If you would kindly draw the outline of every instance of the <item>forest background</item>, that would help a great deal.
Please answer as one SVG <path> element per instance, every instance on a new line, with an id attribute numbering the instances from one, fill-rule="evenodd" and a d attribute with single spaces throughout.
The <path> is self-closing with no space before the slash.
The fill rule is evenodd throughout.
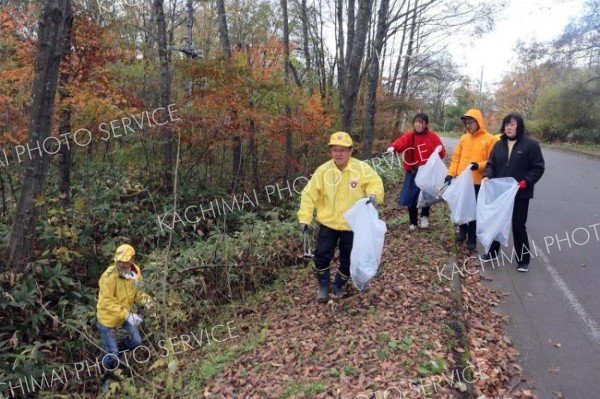
<path id="1" fill-rule="evenodd" d="M 343 130 L 353 134 L 356 157 L 366 160 L 385 149 L 403 131 L 411 128 L 411 117 L 420 110 L 429 114 L 431 128 L 444 134 L 460 135 L 460 115 L 473 106 L 482 109 L 493 134 L 499 131 L 499 120 L 510 111 L 525 116 L 529 133 L 545 143 L 567 143 L 596 151 L 600 140 L 600 1 L 587 0 L 584 11 L 553 42 L 520 42 L 517 47 L 518 62 L 491 91 L 461 74 L 446 47 L 455 33 L 480 36 L 493 29 L 495 15 L 506 5 L 500 2 L 428 0 L 292 0 L 271 1 L 117 0 L 3 0 L 0 6 L 0 251 L 3 255 L 0 279 L 0 376 L 8 381 L 49 371 L 60 365 L 96 356 L 94 320 L 98 278 L 120 243 L 127 242 L 137 248 L 148 288 L 160 304 L 154 326 L 162 336 L 194 326 L 208 326 L 222 306 L 247 297 L 275 279 L 280 269 L 299 263 L 300 246 L 295 215 L 300 191 L 314 169 L 328 158 L 325 142 L 332 131 Z"/>

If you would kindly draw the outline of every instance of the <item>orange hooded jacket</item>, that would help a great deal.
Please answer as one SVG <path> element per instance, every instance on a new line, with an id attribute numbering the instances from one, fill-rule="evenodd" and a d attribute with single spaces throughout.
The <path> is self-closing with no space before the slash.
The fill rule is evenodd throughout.
<path id="1" fill-rule="evenodd" d="M 466 133 L 462 135 L 458 144 L 453 153 L 451 163 L 448 169 L 448 175 L 455 177 L 464 171 L 471 162 L 476 162 L 479 166 L 477 170 L 472 171 L 474 183 L 480 185 L 490 152 L 498 140 L 486 130 L 486 126 L 481 112 L 477 109 L 471 109 L 466 112 L 464 116 L 471 117 L 477 121 L 479 128 L 475 133 Z"/>

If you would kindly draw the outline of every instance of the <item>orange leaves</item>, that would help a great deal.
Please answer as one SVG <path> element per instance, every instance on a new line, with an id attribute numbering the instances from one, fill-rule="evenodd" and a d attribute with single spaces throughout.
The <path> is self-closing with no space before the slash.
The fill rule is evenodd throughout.
<path id="1" fill-rule="evenodd" d="M 13 19 L 9 19 L 3 18 L 0 22 L 0 30 L 7 31 L 14 31 L 16 27 L 16 24 L 14 20 Z"/>

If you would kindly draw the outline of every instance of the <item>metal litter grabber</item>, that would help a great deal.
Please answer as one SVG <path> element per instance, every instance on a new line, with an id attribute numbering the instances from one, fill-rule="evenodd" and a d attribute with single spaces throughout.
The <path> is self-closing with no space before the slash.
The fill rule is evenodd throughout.
<path id="1" fill-rule="evenodd" d="M 308 232 L 308 228 L 303 231 L 303 259 L 308 262 L 309 261 L 314 260 L 315 255 L 314 257 L 313 251 Z"/>

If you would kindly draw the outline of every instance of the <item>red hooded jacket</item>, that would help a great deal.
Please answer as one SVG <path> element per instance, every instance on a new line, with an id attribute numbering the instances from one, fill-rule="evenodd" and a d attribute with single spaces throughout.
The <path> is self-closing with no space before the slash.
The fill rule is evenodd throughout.
<path id="1" fill-rule="evenodd" d="M 434 132 L 428 129 L 425 132 L 420 134 L 413 130 L 403 133 L 401 137 L 392 143 L 391 146 L 394 147 L 396 153 L 403 153 L 403 161 L 404 169 L 409 172 L 414 168 L 419 167 L 425 164 L 437 146 L 443 146 L 439 154 L 440 158 L 442 159 L 446 156 L 446 151 L 438 135 Z"/>

